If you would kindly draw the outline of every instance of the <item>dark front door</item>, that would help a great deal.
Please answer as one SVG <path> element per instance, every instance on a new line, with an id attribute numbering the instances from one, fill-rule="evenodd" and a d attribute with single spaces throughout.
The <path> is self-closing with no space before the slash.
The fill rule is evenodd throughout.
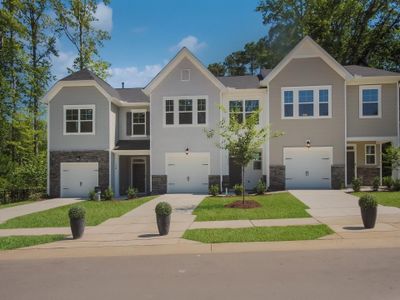
<path id="1" fill-rule="evenodd" d="M 144 162 L 137 163 L 133 162 L 132 167 L 132 187 L 137 188 L 139 193 L 145 193 L 146 191 L 146 166 Z"/>
<path id="2" fill-rule="evenodd" d="M 231 156 L 229 159 L 229 184 L 231 188 L 236 184 L 241 184 L 242 182 L 241 170 L 241 166 L 235 163 L 234 159 Z"/>
<path id="3" fill-rule="evenodd" d="M 351 184 L 352 179 L 355 177 L 355 152 L 353 151 L 348 151 L 347 154 L 347 184 Z"/>

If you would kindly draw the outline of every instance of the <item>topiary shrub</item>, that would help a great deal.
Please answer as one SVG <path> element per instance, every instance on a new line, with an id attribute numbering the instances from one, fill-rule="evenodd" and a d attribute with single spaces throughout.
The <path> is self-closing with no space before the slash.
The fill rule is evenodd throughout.
<path id="1" fill-rule="evenodd" d="M 113 191 L 111 187 L 109 187 L 104 191 L 103 196 L 104 200 L 112 200 L 114 193 L 113 195 Z"/>
<path id="2" fill-rule="evenodd" d="M 210 186 L 209 189 L 209 194 L 213 196 L 217 196 L 219 193 L 219 185 L 215 184 L 214 184 Z"/>
<path id="3" fill-rule="evenodd" d="M 95 190 L 91 190 L 88 195 L 89 199 L 89 200 L 94 201 L 95 200 L 96 194 Z"/>
<path id="4" fill-rule="evenodd" d="M 70 219 L 75 219 L 73 220 L 80 219 L 84 219 L 86 214 L 86 210 L 83 207 L 79 206 L 74 206 L 70 208 L 68 214 Z"/>
<path id="5" fill-rule="evenodd" d="M 373 191 L 377 191 L 379 190 L 380 182 L 380 177 L 376 177 L 373 179 L 373 183 L 372 187 Z"/>
<path id="6" fill-rule="evenodd" d="M 233 188 L 235 193 L 235 195 L 240 196 L 238 195 L 242 195 L 243 190 L 243 186 L 240 184 L 235 184 Z"/>
<path id="7" fill-rule="evenodd" d="M 361 188 L 362 183 L 362 179 L 360 178 L 353 178 L 352 183 L 352 187 L 354 192 L 359 192 Z"/>
<path id="8" fill-rule="evenodd" d="M 172 208 L 170 204 L 166 202 L 161 202 L 156 205 L 155 210 L 156 215 L 161 216 L 167 216 L 171 215 L 172 211 Z"/>
<path id="9" fill-rule="evenodd" d="M 138 193 L 138 189 L 133 187 L 129 187 L 126 193 L 127 193 L 127 197 L 128 199 L 132 199 L 136 198 Z"/>
<path id="10" fill-rule="evenodd" d="M 255 190 L 256 194 L 261 195 L 263 195 L 266 189 L 266 185 L 263 180 L 260 179 L 257 184 Z"/>
<path id="11" fill-rule="evenodd" d="M 393 184 L 393 178 L 390 176 L 385 176 L 387 177 L 383 177 L 382 181 L 383 185 L 387 187 L 387 189 L 391 190 L 390 189 L 392 188 Z"/>
<path id="12" fill-rule="evenodd" d="M 359 199 L 359 206 L 364 209 L 371 208 L 376 208 L 378 204 L 375 197 L 374 196 L 369 194 L 364 194 L 366 195 L 362 195 Z"/>

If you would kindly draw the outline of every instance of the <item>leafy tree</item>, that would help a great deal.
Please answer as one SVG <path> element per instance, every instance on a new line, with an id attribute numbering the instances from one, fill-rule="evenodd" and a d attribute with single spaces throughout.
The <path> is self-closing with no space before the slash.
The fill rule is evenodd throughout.
<path id="1" fill-rule="evenodd" d="M 213 63 L 208 65 L 208 70 L 216 76 L 224 76 L 226 72 L 226 67 L 221 63 Z"/>
<path id="2" fill-rule="evenodd" d="M 383 154 L 383 161 L 389 165 L 391 169 L 392 170 L 397 169 L 400 165 L 400 147 L 389 146 Z"/>
<path id="3" fill-rule="evenodd" d="M 254 111 L 250 116 L 246 117 L 246 120 L 240 121 L 235 114 L 230 114 L 229 120 L 222 119 L 218 124 L 216 129 L 204 130 L 209 139 L 217 137 L 216 146 L 221 149 L 229 151 L 229 155 L 233 157 L 235 163 L 241 166 L 242 178 L 242 184 L 243 188 L 242 193 L 242 201 L 244 204 L 245 184 L 245 175 L 244 168 L 253 160 L 254 160 L 262 145 L 271 137 L 276 137 L 281 135 L 283 133 L 277 132 L 270 132 L 270 127 L 261 127 L 258 125 L 259 115 L 261 111 Z M 225 114 L 226 112 L 225 108 L 221 106 L 220 108 Z"/>
<path id="4" fill-rule="evenodd" d="M 245 75 L 246 73 L 246 56 L 244 51 L 236 51 L 226 57 L 224 63 L 227 72 L 229 76 L 236 76 Z"/>
<path id="5" fill-rule="evenodd" d="M 80 70 L 87 68 L 103 79 L 105 79 L 108 75 L 107 71 L 110 66 L 110 64 L 99 57 L 99 48 L 103 47 L 103 42 L 110 39 L 110 34 L 106 31 L 94 28 L 93 22 L 97 20 L 95 16 L 97 9 L 97 0 L 69 0 L 64 2 L 59 1 L 55 2 L 55 9 L 58 21 L 64 34 L 76 49 L 78 54 L 74 61 L 72 69 L 69 69 L 69 72 Z M 103 3 L 107 5 L 111 2 L 108 0 L 104 0 Z"/>

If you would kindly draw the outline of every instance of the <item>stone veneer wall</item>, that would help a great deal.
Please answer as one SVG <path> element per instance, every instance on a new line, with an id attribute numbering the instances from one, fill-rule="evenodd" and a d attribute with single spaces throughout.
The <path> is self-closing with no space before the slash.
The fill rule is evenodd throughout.
<path id="1" fill-rule="evenodd" d="M 272 191 L 285 190 L 285 166 L 281 165 L 270 165 L 270 184 L 269 189 Z"/>
<path id="2" fill-rule="evenodd" d="M 167 193 L 167 175 L 152 175 L 152 191 L 151 193 L 156 195 L 159 194 L 163 194 Z"/>
<path id="3" fill-rule="evenodd" d="M 345 186 L 345 166 L 343 165 L 332 165 L 331 168 L 331 185 L 332 189 L 340 189 Z"/>
<path id="4" fill-rule="evenodd" d="M 380 169 L 375 167 L 368 167 L 364 166 L 366 167 L 357 167 L 357 176 L 358 178 L 362 178 L 362 185 L 372 185 L 373 183 L 373 179 L 380 176 Z"/>
<path id="5" fill-rule="evenodd" d="M 99 176 L 99 185 L 102 190 L 105 190 L 109 185 L 109 152 L 101 150 L 93 150 L 89 151 L 50 151 L 50 197 L 60 197 L 60 167 L 61 163 L 66 162 L 99 162 L 99 168 L 98 172 Z"/>

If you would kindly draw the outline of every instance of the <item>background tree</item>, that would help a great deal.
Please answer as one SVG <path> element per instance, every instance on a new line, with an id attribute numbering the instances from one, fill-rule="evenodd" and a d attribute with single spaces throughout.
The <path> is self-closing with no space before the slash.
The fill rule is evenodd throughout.
<path id="1" fill-rule="evenodd" d="M 246 73 L 246 56 L 244 51 L 236 51 L 226 57 L 224 63 L 224 67 L 225 65 L 227 75 L 232 76 L 238 76 L 245 75 Z"/>
<path id="2" fill-rule="evenodd" d="M 220 63 L 215 63 L 208 65 L 208 70 L 216 76 L 224 76 L 226 72 L 226 68 L 225 68 L 224 64 Z"/>
<path id="3" fill-rule="evenodd" d="M 84 69 L 89 69 L 98 76 L 104 79 L 108 76 L 109 63 L 101 59 L 99 55 L 99 48 L 103 47 L 103 42 L 110 39 L 110 34 L 106 31 L 94 28 L 93 23 L 98 20 L 95 16 L 97 9 L 97 0 L 69 0 L 64 2 L 60 1 L 55 2 L 55 9 L 58 21 L 64 34 L 76 49 L 78 54 L 74 61 L 73 66 L 69 71 L 72 72 Z M 110 0 L 105 0 L 102 2 L 106 5 L 110 3 Z"/>
<path id="4" fill-rule="evenodd" d="M 283 133 L 277 132 L 270 132 L 270 127 L 259 127 L 259 115 L 261 111 L 255 111 L 243 121 L 240 121 L 235 114 L 230 114 L 229 120 L 222 119 L 218 124 L 216 129 L 205 130 L 207 137 L 211 139 L 212 138 L 217 137 L 216 147 L 228 151 L 230 156 L 232 156 L 235 163 L 241 167 L 242 179 L 242 202 L 244 205 L 245 197 L 245 168 L 251 161 L 255 159 L 263 144 L 271 137 L 276 137 L 281 135 Z M 225 114 L 226 112 L 225 108 L 221 106 L 220 108 Z"/>

